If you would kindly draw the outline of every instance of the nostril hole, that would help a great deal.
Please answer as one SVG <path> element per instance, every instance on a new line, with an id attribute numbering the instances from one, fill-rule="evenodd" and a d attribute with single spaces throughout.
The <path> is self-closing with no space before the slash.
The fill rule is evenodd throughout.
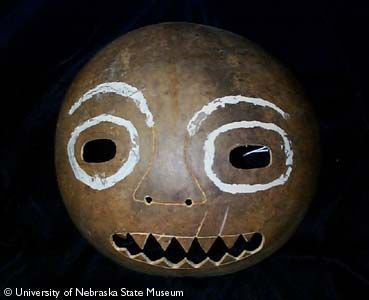
<path id="1" fill-rule="evenodd" d="M 185 204 L 188 206 L 191 206 L 192 204 L 192 200 L 188 198 L 188 199 L 185 200 Z"/>
<path id="2" fill-rule="evenodd" d="M 152 198 L 149 196 L 145 196 L 145 200 L 147 204 L 150 204 L 152 202 Z"/>

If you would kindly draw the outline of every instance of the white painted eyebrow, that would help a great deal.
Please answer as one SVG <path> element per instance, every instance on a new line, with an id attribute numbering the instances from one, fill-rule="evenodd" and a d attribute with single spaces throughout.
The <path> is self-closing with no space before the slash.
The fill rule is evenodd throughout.
<path id="1" fill-rule="evenodd" d="M 235 96 L 227 96 L 215 99 L 202 107 L 202 109 L 196 112 L 189 122 L 187 126 L 187 130 L 190 136 L 192 136 L 196 134 L 203 121 L 211 114 L 219 108 L 222 107 L 222 109 L 226 105 L 232 105 L 244 102 L 244 103 L 248 103 L 259 106 L 271 108 L 272 109 L 281 115 L 284 119 L 288 119 L 289 115 L 276 105 L 273 103 L 263 99 L 259 98 L 246 97 L 241 95 Z"/>
<path id="2" fill-rule="evenodd" d="M 144 96 L 142 92 L 136 88 L 126 83 L 122 82 L 107 82 L 98 85 L 85 93 L 72 105 L 69 111 L 69 115 L 72 115 L 82 104 L 90 99 L 94 96 L 98 94 L 113 93 L 125 97 L 130 98 L 136 105 L 142 114 L 143 113 L 146 117 L 146 123 L 148 127 L 153 127 L 154 123 L 153 116 L 147 105 L 147 101 Z"/>

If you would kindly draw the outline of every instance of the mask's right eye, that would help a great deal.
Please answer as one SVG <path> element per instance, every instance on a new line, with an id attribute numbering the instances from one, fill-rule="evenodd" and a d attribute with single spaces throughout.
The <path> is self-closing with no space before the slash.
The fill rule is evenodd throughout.
<path id="1" fill-rule="evenodd" d="M 96 140 L 91 140 L 85 143 L 82 149 L 82 158 L 85 162 L 90 163 L 103 163 L 113 159 L 115 157 L 116 153 L 116 144 L 110 139 L 94 139 Z"/>

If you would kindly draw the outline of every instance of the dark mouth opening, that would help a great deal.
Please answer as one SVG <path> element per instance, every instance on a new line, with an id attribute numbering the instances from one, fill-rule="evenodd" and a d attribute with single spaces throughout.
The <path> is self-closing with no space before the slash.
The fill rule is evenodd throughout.
<path id="1" fill-rule="evenodd" d="M 254 233 L 246 240 L 243 235 L 239 235 L 232 247 L 228 248 L 221 237 L 219 236 L 215 239 L 212 245 L 207 252 L 202 248 L 197 237 L 193 238 L 191 245 L 187 253 L 175 237 L 173 237 L 165 251 L 156 239 L 152 234 L 149 234 L 143 249 L 140 248 L 132 236 L 128 233 L 127 235 L 117 234 L 113 234 L 112 241 L 117 248 L 126 248 L 131 255 L 142 253 L 152 261 L 155 261 L 164 257 L 172 263 L 177 263 L 186 258 L 193 263 L 197 264 L 208 258 L 216 262 L 220 261 L 223 256 L 227 253 L 236 258 L 241 255 L 245 251 L 251 253 L 256 250 L 262 245 L 263 237 L 261 233 Z"/>

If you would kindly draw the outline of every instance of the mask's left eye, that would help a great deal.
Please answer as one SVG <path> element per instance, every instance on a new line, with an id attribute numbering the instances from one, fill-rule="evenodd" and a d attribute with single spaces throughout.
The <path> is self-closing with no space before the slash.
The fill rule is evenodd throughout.
<path id="1" fill-rule="evenodd" d="M 114 158 L 116 154 L 116 145 L 113 140 L 107 139 L 96 139 L 87 142 L 83 145 L 82 152 L 82 158 L 85 162 L 90 163 L 101 163 L 106 162 Z"/>
<path id="2" fill-rule="evenodd" d="M 128 120 L 115 116 L 107 114 L 103 114 L 87 120 L 74 129 L 68 142 L 67 149 L 69 162 L 76 178 L 93 189 L 98 190 L 103 190 L 113 186 L 131 173 L 134 169 L 140 158 L 139 151 L 139 138 L 138 133 L 134 125 Z M 77 140 L 81 133 L 88 129 L 96 126 L 101 123 L 111 123 L 118 126 L 128 132 L 130 146 L 129 147 L 128 157 L 115 173 L 107 177 L 104 172 L 99 174 L 88 174 L 77 161 L 75 153 L 75 147 Z M 110 139 L 95 139 L 85 142 L 81 150 L 81 157 L 84 162 L 91 163 L 98 163 L 107 162 L 115 158 L 117 151 L 117 145 Z"/>

